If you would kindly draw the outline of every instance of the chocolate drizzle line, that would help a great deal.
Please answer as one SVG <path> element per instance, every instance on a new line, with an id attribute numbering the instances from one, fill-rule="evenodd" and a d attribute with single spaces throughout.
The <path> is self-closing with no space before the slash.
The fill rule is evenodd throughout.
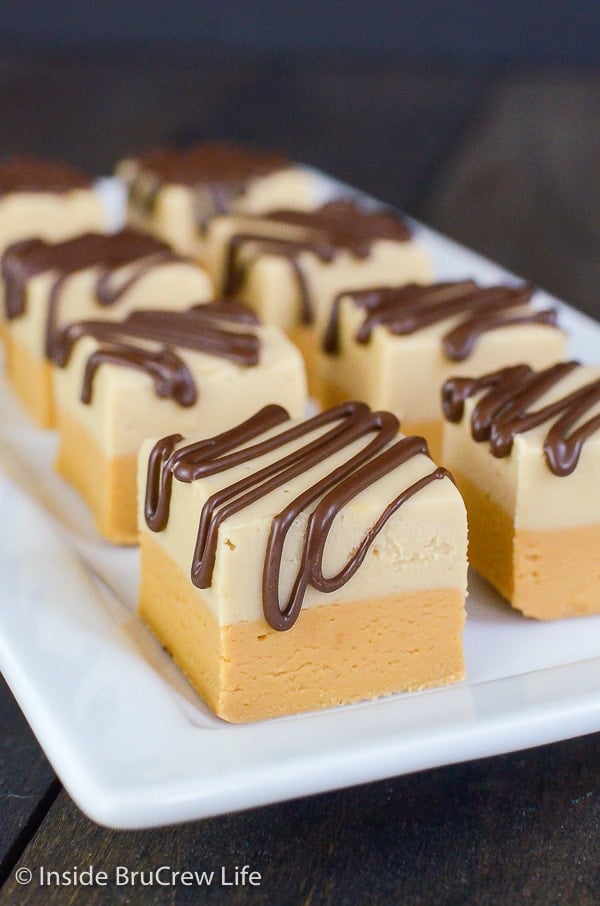
<path id="1" fill-rule="evenodd" d="M 45 160 L 30 156 L 23 156 L 9 159 L 0 163 L 0 196 L 17 192 L 43 192 L 64 193 L 77 189 L 89 189 L 92 181 L 88 175 L 59 161 Z"/>
<path id="2" fill-rule="evenodd" d="M 244 194 L 251 179 L 269 175 L 287 167 L 289 162 L 280 155 L 272 153 L 259 153 L 227 145 L 204 144 L 184 150 L 164 149 L 136 156 L 133 160 L 135 169 L 128 184 L 130 199 L 133 205 L 150 215 L 154 212 L 159 192 L 166 183 L 187 185 L 192 193 L 196 221 L 199 228 L 203 227 L 209 217 L 231 210 L 233 203 Z"/>
<path id="3" fill-rule="evenodd" d="M 22 315 L 24 310 L 24 292 L 27 281 L 38 274 L 48 271 L 56 271 L 60 279 L 81 270 L 93 267 L 102 268 L 97 284 L 98 302 L 107 305 L 111 304 L 131 285 L 132 279 L 121 290 L 111 290 L 108 284 L 111 272 L 145 259 L 143 273 L 160 263 L 172 260 L 184 260 L 174 254 L 166 244 L 148 235 L 127 228 L 113 234 L 87 233 L 60 243 L 49 243 L 39 239 L 26 240 L 9 246 L 2 259 L 2 273 L 6 288 L 6 314 L 9 319 Z"/>
<path id="4" fill-rule="evenodd" d="M 449 421 L 458 422 L 463 418 L 465 400 L 483 391 L 486 391 L 474 408 L 471 420 L 471 433 L 474 440 L 480 442 L 489 440 L 491 453 L 500 459 L 510 454 L 515 436 L 553 420 L 544 439 L 543 449 L 548 469 L 559 478 L 569 475 L 576 469 L 583 445 L 587 439 L 600 430 L 600 414 L 571 430 L 586 413 L 600 402 L 600 379 L 587 384 L 559 399 L 537 410 L 530 409 L 539 399 L 579 366 L 577 361 L 557 364 L 537 373 L 526 365 L 508 367 L 478 378 L 453 378 L 445 382 L 442 389 L 442 403 L 445 416 Z"/>
<path id="5" fill-rule="evenodd" d="M 11 245 L 2 257 L 1 271 L 5 286 L 6 318 L 11 319 L 24 315 L 26 283 L 36 275 L 46 272 L 57 272 L 50 292 L 45 341 L 46 353 L 50 356 L 62 289 L 69 276 L 78 271 L 94 267 L 100 268 L 94 290 L 97 303 L 103 306 L 111 306 L 150 270 L 168 263 L 186 260 L 175 254 L 164 242 L 131 229 L 125 229 L 113 234 L 88 233 L 60 243 L 52 244 L 39 239 L 28 240 Z M 127 278 L 115 286 L 111 286 L 115 271 L 123 267 L 132 268 Z"/>
<path id="6" fill-rule="evenodd" d="M 246 232 L 236 233 L 230 239 L 226 247 L 223 280 L 223 295 L 227 297 L 235 293 L 243 281 L 245 265 L 240 260 L 240 251 L 249 244 L 255 246 L 259 255 L 272 255 L 284 258 L 290 263 L 296 278 L 301 304 L 301 321 L 309 325 L 314 319 L 309 287 L 298 260 L 302 252 L 311 252 L 323 262 L 331 262 L 339 251 L 346 251 L 356 258 L 361 259 L 368 257 L 373 243 L 379 240 L 388 240 L 404 242 L 410 239 L 410 233 L 404 223 L 396 216 L 387 212 L 366 210 L 349 201 L 332 201 L 313 211 L 275 211 L 262 215 L 253 215 L 258 224 L 270 223 L 296 228 L 297 232 L 292 236 L 262 236 Z"/>
<path id="7" fill-rule="evenodd" d="M 363 403 L 349 402 L 304 421 L 262 441 L 250 443 L 270 429 L 289 419 L 285 410 L 278 406 L 268 406 L 236 428 L 210 439 L 177 446 L 184 439 L 179 435 L 172 435 L 158 442 L 149 456 L 145 505 L 146 524 L 153 531 L 161 531 L 167 525 L 173 477 L 186 483 L 221 472 L 274 451 L 325 426 L 332 426 L 319 436 L 210 496 L 202 508 L 191 569 L 191 582 L 199 588 L 209 587 L 212 581 L 220 526 L 228 518 L 363 437 L 373 435 L 363 448 L 295 498 L 272 520 L 263 569 L 262 594 L 264 615 L 271 628 L 280 631 L 290 629 L 298 617 L 308 585 L 324 593 L 336 591 L 351 579 L 359 568 L 375 538 L 389 519 L 404 502 L 433 481 L 450 476 L 445 469 L 437 468 L 400 492 L 385 508 L 338 574 L 329 578 L 323 575 L 323 556 L 330 530 L 337 515 L 359 493 L 398 466 L 419 453 L 428 454 L 424 438 L 408 437 L 392 443 L 398 432 L 399 422 L 390 412 L 373 412 Z M 289 530 L 299 514 L 313 506 L 309 517 L 299 569 L 289 598 L 282 609 L 279 594 L 279 583 L 284 546 Z"/>
<path id="8" fill-rule="evenodd" d="M 109 363 L 144 371 L 152 378 L 157 395 L 163 398 L 171 398 L 184 407 L 192 406 L 197 400 L 197 387 L 188 366 L 176 352 L 177 347 L 192 350 L 223 358 L 242 366 L 253 366 L 259 362 L 260 342 L 256 333 L 241 332 L 238 326 L 258 323 L 255 316 L 242 306 L 232 302 L 223 303 L 219 301 L 196 306 L 187 311 L 136 310 L 121 322 L 93 320 L 73 323 L 56 334 L 52 347 L 52 361 L 61 368 L 68 363 L 76 342 L 83 336 L 94 337 L 101 345 L 87 358 L 80 400 L 88 405 L 91 401 L 94 377 L 101 364 Z"/>
<path id="9" fill-rule="evenodd" d="M 365 311 L 365 317 L 355 336 L 357 343 L 365 344 L 369 342 L 374 328 L 379 325 L 384 326 L 390 333 L 400 336 L 409 335 L 451 317 L 462 316 L 462 320 L 443 336 L 442 345 L 445 356 L 452 361 L 462 361 L 471 354 L 480 335 L 485 332 L 510 326 L 538 323 L 553 326 L 557 325 L 557 311 L 551 308 L 542 310 L 526 309 L 534 290 L 532 286 L 512 287 L 504 286 L 480 287 L 472 280 L 454 283 L 440 283 L 429 286 L 410 284 L 403 287 L 380 287 L 354 292 L 342 292 L 335 298 L 323 342 L 323 350 L 331 355 L 339 352 L 339 312 L 342 298 L 349 297 L 355 305 Z"/>

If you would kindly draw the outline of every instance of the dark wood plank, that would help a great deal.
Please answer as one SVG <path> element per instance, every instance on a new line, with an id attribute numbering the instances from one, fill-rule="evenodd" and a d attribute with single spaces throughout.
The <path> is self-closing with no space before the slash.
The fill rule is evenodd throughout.
<path id="1" fill-rule="evenodd" d="M 51 768 L 5 682 L 0 675 L 0 762 L 2 769 L 0 780 L 0 877 L 0 885 L 9 874 L 27 842 L 35 831 L 58 792 L 60 787 Z"/>
<path id="2" fill-rule="evenodd" d="M 505 265 L 600 319 L 600 171 L 597 164 L 600 145 L 600 89 L 597 74 L 563 76 L 519 76 L 496 83 L 480 116 L 465 133 L 452 156 L 440 170 L 414 209 L 430 224 Z"/>
<path id="3" fill-rule="evenodd" d="M 56 870 L 93 865 L 113 878 L 117 865 L 147 871 L 165 864 L 175 869 L 233 870 L 244 863 L 263 874 L 260 888 L 225 888 L 216 880 L 202 895 L 213 904 L 262 903 L 280 906 L 346 904 L 470 904 L 484 906 L 560 903 L 596 906 L 600 881 L 600 734 L 532 750 L 437 770 L 183 826 L 140 832 L 116 832 L 100 828 L 84 817 L 62 793 L 19 864 L 31 868 L 37 878 L 26 888 L 19 888 L 13 878 L 4 891 L 5 902 L 36 903 L 40 895 L 39 866 Z M 197 888 L 149 888 L 134 887 L 82 889 L 48 888 L 43 891 L 45 903 L 183 903 L 199 901 Z"/>

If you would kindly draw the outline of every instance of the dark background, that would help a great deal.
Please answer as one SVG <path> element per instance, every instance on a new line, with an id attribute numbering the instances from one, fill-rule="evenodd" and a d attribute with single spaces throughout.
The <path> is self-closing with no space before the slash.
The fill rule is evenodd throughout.
<path id="1" fill-rule="evenodd" d="M 390 0 L 300 0 L 292 3 L 287 0 L 216 0 L 194 3 L 142 0 L 102 0 L 52 4 L 22 0 L 17 4 L 6 4 L 1 43 L 21 50 L 38 49 L 130 52 L 134 50 L 181 55 L 211 52 L 247 59 L 259 57 L 283 60 L 353 58 L 371 62 L 488 67 L 506 63 L 592 65 L 598 64 L 598 5 L 591 0 L 569 3 L 559 0 L 525 1 L 513 4 L 496 0 L 397 2 Z"/>
<path id="2" fill-rule="evenodd" d="M 284 149 L 292 158 L 312 164 L 403 208 L 600 318 L 600 35 L 597 3 L 392 2 L 219 2 L 190 4 L 136 1 L 128 3 L 6 3 L 0 6 L 0 152 L 61 156 L 96 173 L 109 173 L 115 160 L 135 147 L 210 136 Z M 258 891 L 210 891 L 210 903 L 347 904 L 597 904 L 600 887 L 600 734 L 553 745 L 179 827 L 136 833 L 112 832 L 96 827 L 69 801 L 5 686 L 0 689 L 0 877 L 3 903 L 38 903 L 42 891 L 16 886 L 12 871 L 17 864 L 57 869 L 92 864 L 109 871 L 116 863 L 138 868 L 249 864 L 263 872 L 265 883 Z M 114 892 L 45 890 L 43 902 L 118 902 Z M 129 902 L 188 903 L 185 890 L 125 892 Z"/>
<path id="3" fill-rule="evenodd" d="M 0 8 L 0 146 L 4 154 L 26 151 L 66 158 L 97 173 L 109 173 L 115 160 L 135 148 L 163 142 L 184 143 L 203 137 L 230 139 L 264 147 L 274 146 L 398 206 L 490 256 L 598 317 L 600 210 L 600 12 L 592 0 L 575 3 L 462 0 L 456 3 L 347 0 L 290 2 L 227 0 L 200 3 L 113 1 L 93 3 L 4 3 Z"/>

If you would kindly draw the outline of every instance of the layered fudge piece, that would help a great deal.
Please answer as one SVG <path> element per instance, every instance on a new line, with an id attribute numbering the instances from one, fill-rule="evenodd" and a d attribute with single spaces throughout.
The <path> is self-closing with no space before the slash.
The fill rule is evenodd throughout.
<path id="1" fill-rule="evenodd" d="M 76 235 L 82 231 L 106 228 L 106 216 L 100 197 L 93 188 L 91 178 L 86 174 L 63 163 L 24 156 L 0 162 L 0 253 L 14 242 L 33 236 L 56 241 Z"/>
<path id="2" fill-rule="evenodd" d="M 317 180 L 311 173 L 276 153 L 263 153 L 228 145 L 207 143 L 182 150 L 168 149 L 146 152 L 129 158 L 117 164 L 116 173 L 127 185 L 130 222 L 149 230 L 183 253 L 201 256 L 203 251 L 201 233 L 206 223 L 212 216 L 232 211 L 256 213 L 283 206 L 308 210 L 318 204 Z"/>
<path id="3" fill-rule="evenodd" d="M 525 364 L 504 368 L 477 378 L 454 377 L 445 383 L 443 393 L 445 415 L 444 456 L 467 503 L 470 530 L 470 559 L 473 565 L 524 615 L 545 620 L 600 612 L 600 498 L 598 493 L 600 469 L 600 368 L 565 361 L 536 372 Z"/>
<path id="4" fill-rule="evenodd" d="M 399 217 L 387 211 L 366 209 L 349 200 L 331 201 L 312 212 L 282 210 L 255 217 L 227 216 L 214 218 L 207 226 L 206 235 L 207 248 L 206 265 L 215 283 L 225 295 L 237 294 L 266 321 L 282 327 L 303 352 L 309 376 L 316 376 L 316 361 L 319 339 L 326 327 L 334 298 L 343 290 L 352 290 L 374 285 L 396 285 L 412 281 L 428 282 L 432 271 L 425 251 L 412 239 L 409 229 Z M 318 394 L 318 385 L 310 388 Z"/>
<path id="5" fill-rule="evenodd" d="M 87 318 L 121 318 L 130 311 L 139 308 L 183 308 L 212 297 L 212 285 L 206 273 L 195 263 L 176 254 L 163 242 L 128 228 L 113 234 L 86 233 L 60 243 L 50 243 L 38 238 L 27 240 L 9 247 L 1 261 L 7 323 L 7 370 L 9 379 L 18 396 L 39 426 L 50 427 L 55 423 L 51 371 L 49 362 L 54 344 L 67 324 Z"/>
<path id="6" fill-rule="evenodd" d="M 227 721 L 244 722 L 456 682 L 465 675 L 461 639 L 466 589 L 466 516 L 462 500 L 448 473 L 431 462 L 422 438 L 398 436 L 398 421 L 391 413 L 371 412 L 364 403 L 350 402 L 306 420 L 291 420 L 283 408 L 270 405 L 232 430 L 209 439 L 174 435 L 143 445 L 139 464 L 141 569 L 139 612 L 211 708 Z"/>
<path id="7" fill-rule="evenodd" d="M 403 432 L 425 435 L 434 460 L 440 456 L 443 419 L 439 399 L 439 391 L 444 381 L 455 373 L 459 362 L 462 374 L 477 375 L 503 365 L 525 361 L 536 368 L 548 365 L 565 356 L 566 335 L 557 328 L 557 311 L 551 308 L 538 309 L 532 304 L 533 286 L 480 286 L 470 280 L 425 286 L 414 284 L 402 287 L 377 287 L 340 294 L 334 302 L 323 341 L 320 365 L 325 403 L 332 404 L 359 396 L 374 407 L 389 409 L 400 418 Z"/>
<path id="8" fill-rule="evenodd" d="M 145 437 L 176 431 L 216 433 L 237 423 L 258 405 L 281 403 L 300 416 L 306 404 L 306 383 L 300 354 L 277 328 L 260 326 L 252 313 L 234 303 L 209 302 L 186 311 L 135 311 L 121 322 L 90 320 L 71 325 L 62 334 L 54 350 L 56 398 L 60 439 L 56 469 L 80 492 L 92 510 L 99 532 L 110 541 L 128 544 L 137 543 L 136 494 L 136 458 Z"/>
<path id="9" fill-rule="evenodd" d="M 0 257 L 9 245 L 33 236 L 56 242 L 89 230 L 104 230 L 107 226 L 107 219 L 101 199 L 94 189 L 89 176 L 60 162 L 25 156 L 13 158 L 0 162 Z M 0 334 L 4 337 L 5 327 L 3 312 L 0 316 Z"/>

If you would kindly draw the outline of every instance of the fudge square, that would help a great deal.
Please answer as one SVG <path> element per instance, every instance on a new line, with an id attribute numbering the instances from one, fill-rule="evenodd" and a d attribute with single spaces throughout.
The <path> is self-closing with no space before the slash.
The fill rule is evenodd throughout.
<path id="1" fill-rule="evenodd" d="M 445 419 L 443 456 L 467 504 L 470 533 L 469 555 L 472 565 L 511 602 L 512 606 L 531 618 L 550 619 L 600 613 L 600 493 L 600 367 L 581 366 L 574 362 L 562 362 L 536 372 L 526 365 L 508 367 L 477 378 L 451 378 L 443 388 Z"/>
<path id="2" fill-rule="evenodd" d="M 330 405 L 359 396 L 373 407 L 388 409 L 400 418 L 403 432 L 425 435 L 434 460 L 440 456 L 443 421 L 439 398 L 441 385 L 461 366 L 461 374 L 476 375 L 509 364 L 525 361 L 537 369 L 561 359 L 566 353 L 566 335 L 557 328 L 557 312 L 554 308 L 537 309 L 532 305 L 533 286 L 479 286 L 472 279 L 459 282 L 439 283 L 428 286 L 413 284 L 402 287 L 374 287 L 338 295 L 332 307 L 319 361 L 324 403 Z"/>
<path id="3" fill-rule="evenodd" d="M 24 156 L 0 161 L 0 254 L 12 243 L 34 236 L 56 241 L 70 237 L 87 230 L 106 229 L 106 215 L 100 197 L 93 187 L 90 176 L 60 162 Z"/>
<path id="4" fill-rule="evenodd" d="M 88 230 L 103 230 L 107 228 L 107 216 L 100 197 L 93 187 L 89 176 L 60 162 L 24 156 L 0 161 L 0 256 L 14 243 L 33 237 L 40 237 L 49 241 L 58 242 Z M 0 304 L 0 337 L 5 336 L 4 306 Z"/>
<path id="5" fill-rule="evenodd" d="M 183 253 L 201 256 L 203 249 L 201 231 L 210 216 L 231 211 L 259 212 L 283 206 L 304 209 L 316 208 L 318 195 L 318 181 L 314 175 L 277 153 L 266 153 L 229 145 L 206 143 L 184 149 L 165 149 L 140 153 L 120 162 L 116 168 L 116 174 L 127 186 L 129 219 L 131 223 L 151 231 Z"/>
<path id="6" fill-rule="evenodd" d="M 9 380 L 19 399 L 39 426 L 52 427 L 54 423 L 54 407 L 51 368 L 49 362 L 55 342 L 66 325 L 85 318 L 108 319 L 120 318 L 135 308 L 167 307 L 182 308 L 213 297 L 212 286 L 206 273 L 194 262 L 176 255 L 165 243 L 130 228 L 112 234 L 86 233 L 60 243 L 52 243 L 39 239 L 26 240 L 10 247 L 4 255 L 2 267 L 7 323 L 7 372 Z"/>
<path id="7" fill-rule="evenodd" d="M 138 451 L 146 437 L 175 431 L 216 433 L 237 423 L 258 405 L 281 403 L 300 416 L 306 404 L 306 381 L 300 354 L 277 328 L 259 326 L 255 314 L 233 303 L 208 302 L 186 311 L 136 311 L 120 322 L 90 321 L 73 324 L 64 331 L 54 353 L 59 443 L 57 470 L 79 491 L 91 509 L 99 532 L 111 542 L 137 544 L 136 469 Z"/>
<path id="8" fill-rule="evenodd" d="M 245 722 L 455 682 L 464 677 L 462 638 L 467 567 L 465 506 L 448 473 L 430 461 L 423 438 L 398 436 L 398 421 L 391 413 L 373 412 L 363 403 L 350 402 L 306 420 L 291 419 L 280 406 L 268 406 L 237 427 L 214 438 L 184 438 L 177 434 L 144 443 L 139 459 L 141 572 L 139 612 L 213 711 L 230 722 Z"/>
<path id="9" fill-rule="evenodd" d="M 224 295 L 234 294 L 242 299 L 267 322 L 276 324 L 286 331 L 303 353 L 309 377 L 314 376 L 319 340 L 327 324 L 333 299 L 341 291 L 375 285 L 395 285 L 412 281 L 429 282 L 431 271 L 428 255 L 413 239 L 405 223 L 396 215 L 385 210 L 366 209 L 351 201 L 331 201 L 312 212 L 282 210 L 255 217 L 227 216 L 213 218 L 207 226 L 205 264 L 215 283 Z"/>

